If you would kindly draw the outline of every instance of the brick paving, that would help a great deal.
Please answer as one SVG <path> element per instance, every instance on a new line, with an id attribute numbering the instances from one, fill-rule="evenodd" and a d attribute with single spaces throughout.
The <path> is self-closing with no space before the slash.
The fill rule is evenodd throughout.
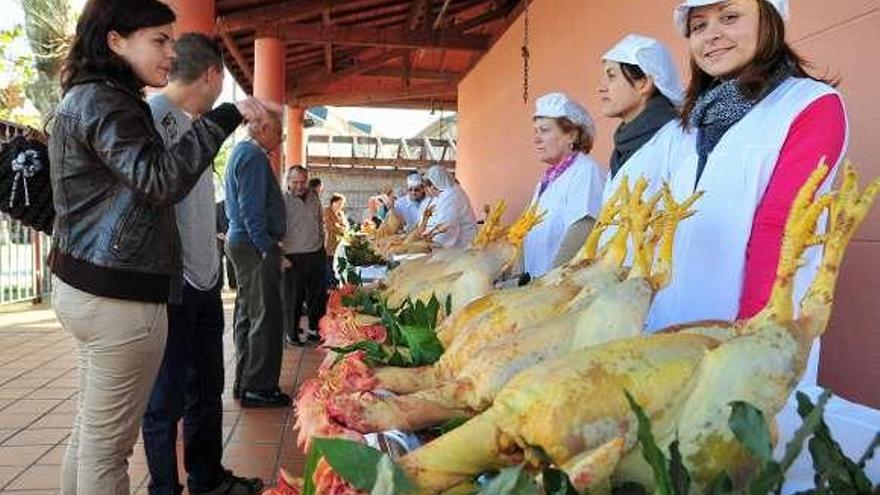
<path id="1" fill-rule="evenodd" d="M 58 494 L 61 460 L 76 408 L 75 340 L 60 327 L 51 308 L 45 306 L 6 308 L 0 314 L 0 494 Z M 232 294 L 224 294 L 227 326 L 224 336 L 227 384 L 224 394 L 224 464 L 238 474 L 273 480 L 280 466 L 294 474 L 301 474 L 305 455 L 296 448 L 292 409 L 274 410 L 242 410 L 231 396 L 234 356 L 231 335 Z M 301 348 L 286 347 L 281 378 L 282 390 L 294 396 L 299 383 L 314 375 L 321 358 L 313 347 Z M 130 462 L 132 493 L 145 494 L 148 478 L 142 442 L 138 442 Z"/>

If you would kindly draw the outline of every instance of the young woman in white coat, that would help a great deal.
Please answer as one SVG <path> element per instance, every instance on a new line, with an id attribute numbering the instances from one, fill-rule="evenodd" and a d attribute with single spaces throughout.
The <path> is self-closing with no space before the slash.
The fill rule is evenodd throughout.
<path id="1" fill-rule="evenodd" d="M 562 93 L 551 93 L 537 98 L 534 119 L 534 143 L 538 157 L 547 167 L 535 190 L 532 203 L 537 205 L 539 211 L 547 213 L 543 221 L 530 231 L 525 240 L 523 257 L 524 271 L 531 277 L 539 277 L 551 269 L 571 259 L 583 245 L 592 227 L 601 205 L 606 173 L 590 155 L 595 135 L 595 126 L 591 117 L 585 109 Z"/>
<path id="2" fill-rule="evenodd" d="M 626 163 L 659 133 L 676 133 L 679 115 L 678 110 L 684 98 L 684 91 L 678 71 L 670 53 L 663 44 L 652 38 L 636 34 L 628 34 L 602 57 L 602 75 L 598 89 L 601 115 L 621 121 L 614 134 L 614 144 L 609 163 L 609 179 L 606 184 L 604 198 L 608 198 L 619 186 L 622 177 L 627 176 L 633 181 L 642 176 L 652 179 L 652 170 L 636 170 Z M 657 187 L 658 180 L 652 180 L 652 187 Z M 634 163 L 649 165 L 636 159 Z"/>
<path id="3" fill-rule="evenodd" d="M 427 225 L 428 231 L 439 226 L 444 226 L 444 232 L 434 237 L 434 242 L 445 248 L 463 248 L 469 245 L 476 233 L 476 218 L 468 197 L 463 188 L 455 182 L 453 178 L 445 168 L 438 164 L 429 168 L 425 174 L 425 185 L 430 199 L 427 206 L 433 205 L 434 211 Z"/>
<path id="4" fill-rule="evenodd" d="M 650 330 L 676 323 L 696 320 L 749 318 L 761 309 L 768 299 L 779 258 L 784 225 L 796 193 L 823 158 L 832 169 L 822 188 L 827 191 L 846 148 L 848 129 L 842 99 L 832 86 L 807 74 L 803 61 L 785 41 L 785 20 L 789 12 L 787 0 L 688 0 L 677 6 L 674 16 L 677 28 L 688 40 L 692 76 L 682 111 L 680 134 L 656 141 L 643 158 L 664 168 L 674 194 L 681 199 L 700 189 L 706 193 L 695 205 L 698 214 L 679 225 L 676 241 L 672 282 L 654 301 L 648 323 Z M 816 271 L 818 253 L 813 249 L 795 281 L 795 299 L 799 300 Z M 806 381 L 814 381 L 818 362 L 818 346 L 814 346 Z"/>

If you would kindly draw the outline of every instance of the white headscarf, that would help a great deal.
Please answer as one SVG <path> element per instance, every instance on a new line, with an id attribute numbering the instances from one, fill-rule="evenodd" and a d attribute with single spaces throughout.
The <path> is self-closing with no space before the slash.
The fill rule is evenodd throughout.
<path id="1" fill-rule="evenodd" d="M 595 138 L 596 134 L 596 127 L 592 118 L 586 109 L 570 98 L 565 93 L 557 92 L 552 92 L 544 95 L 538 98 L 535 103 L 536 107 L 533 117 L 556 118 L 564 117 L 584 129 L 589 136 Z"/>
<path id="2" fill-rule="evenodd" d="M 431 182 L 431 184 L 441 192 L 454 187 L 455 185 L 455 181 L 445 168 L 439 165 L 435 165 L 430 167 L 425 174 L 425 179 Z"/>
<path id="3" fill-rule="evenodd" d="M 684 99 L 684 89 L 676 66 L 673 57 L 665 46 L 655 39 L 637 34 L 628 34 L 602 57 L 606 60 L 638 66 L 645 74 L 652 77 L 655 87 L 676 106 L 680 106 Z"/>

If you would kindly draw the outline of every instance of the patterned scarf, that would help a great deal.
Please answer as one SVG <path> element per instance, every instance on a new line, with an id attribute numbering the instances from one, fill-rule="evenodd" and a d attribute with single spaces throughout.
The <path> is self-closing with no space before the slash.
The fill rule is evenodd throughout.
<path id="1" fill-rule="evenodd" d="M 698 183 L 706 165 L 708 157 L 727 131 L 744 117 L 756 105 L 775 89 L 794 72 L 791 62 L 783 62 L 777 69 L 772 76 L 768 85 L 758 97 L 752 100 L 744 95 L 736 78 L 724 80 L 699 96 L 689 119 L 689 125 L 697 130 L 697 139 L 696 146 L 699 159 L 695 187 Z"/>
<path id="2" fill-rule="evenodd" d="M 556 164 L 548 168 L 544 173 L 541 180 L 541 185 L 539 195 L 543 193 L 549 185 L 555 181 L 559 177 L 572 165 L 577 157 L 577 153 L 573 153 Z"/>

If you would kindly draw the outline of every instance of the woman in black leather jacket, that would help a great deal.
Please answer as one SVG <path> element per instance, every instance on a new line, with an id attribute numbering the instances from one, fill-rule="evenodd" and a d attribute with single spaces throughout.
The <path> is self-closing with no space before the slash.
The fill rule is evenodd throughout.
<path id="1" fill-rule="evenodd" d="M 166 150 L 141 92 L 145 86 L 165 87 L 172 60 L 172 11 L 158 0 L 90 0 L 83 11 L 61 76 L 64 95 L 51 122 L 49 147 L 54 203 L 56 213 L 50 263 L 54 276 L 53 306 L 63 327 L 76 338 L 78 346 L 79 406 L 62 468 L 62 494 L 98 495 L 130 493 L 126 461 L 137 438 L 141 419 L 163 354 L 167 329 L 166 306 L 180 271 L 180 252 L 172 206 L 189 192 L 226 139 L 243 120 L 259 120 L 267 117 L 265 106 L 254 100 L 221 105 L 198 119 L 176 145 Z"/>

